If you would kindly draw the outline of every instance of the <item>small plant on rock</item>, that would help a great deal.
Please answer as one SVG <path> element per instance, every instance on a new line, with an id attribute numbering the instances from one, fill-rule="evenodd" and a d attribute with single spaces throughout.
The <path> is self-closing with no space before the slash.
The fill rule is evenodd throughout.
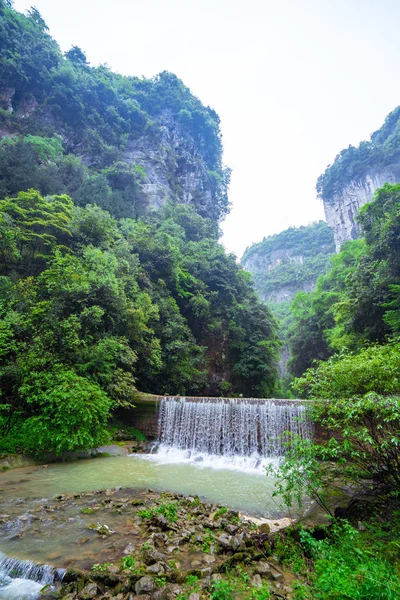
<path id="1" fill-rule="evenodd" d="M 93 564 L 92 569 L 93 572 L 103 573 L 107 572 L 108 568 L 108 567 L 112 566 L 113 563 L 109 562 L 104 562 L 106 563 L 99 563 Z"/>
<path id="2" fill-rule="evenodd" d="M 229 510 L 225 507 L 222 507 L 218 509 L 214 515 L 214 521 L 218 520 L 219 517 L 227 513 L 228 511 Z"/>
<path id="3" fill-rule="evenodd" d="M 154 581 L 155 581 L 156 586 L 159 588 L 161 588 L 166 585 L 167 581 L 167 578 L 165 577 L 156 577 Z"/>
<path id="4" fill-rule="evenodd" d="M 126 556 L 122 557 L 121 562 L 121 568 L 124 569 L 134 570 L 136 563 L 135 557 L 131 555 Z"/>
<path id="5" fill-rule="evenodd" d="M 225 580 L 219 580 L 212 583 L 211 588 L 211 600 L 232 600 L 233 596 L 234 589 L 233 585 L 229 582 Z"/>
<path id="6" fill-rule="evenodd" d="M 151 509 L 143 509 L 138 511 L 137 514 L 137 515 L 143 519 L 151 519 L 154 515 L 154 509 L 150 508 Z"/>
<path id="7" fill-rule="evenodd" d="M 156 512 L 159 514 L 163 515 L 169 522 L 174 523 L 177 521 L 177 502 L 173 502 L 169 504 L 164 503 L 158 508 Z"/>

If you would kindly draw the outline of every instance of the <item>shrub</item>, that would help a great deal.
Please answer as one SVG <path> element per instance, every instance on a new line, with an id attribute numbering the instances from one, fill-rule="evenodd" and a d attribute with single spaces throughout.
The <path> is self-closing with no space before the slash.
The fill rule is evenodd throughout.
<path id="1" fill-rule="evenodd" d="M 321 361 L 315 368 L 308 369 L 303 376 L 295 380 L 293 388 L 304 397 L 315 398 L 336 399 L 349 398 L 363 395 L 369 392 L 385 395 L 400 393 L 400 343 L 397 339 L 393 341 L 385 346 L 372 345 L 363 349 L 357 353 L 339 354 L 325 361 Z"/>

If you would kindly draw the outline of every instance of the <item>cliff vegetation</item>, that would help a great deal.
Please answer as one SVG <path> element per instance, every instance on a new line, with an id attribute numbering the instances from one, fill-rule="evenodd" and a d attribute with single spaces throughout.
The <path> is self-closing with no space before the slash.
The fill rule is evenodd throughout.
<path id="1" fill-rule="evenodd" d="M 399 228 L 400 186 L 387 184 L 377 191 L 373 201 L 362 208 L 359 215 L 359 221 L 364 237 L 345 244 L 340 252 L 331 259 L 333 268 L 318 280 L 316 290 L 308 294 L 297 294 L 292 306 L 293 322 L 290 334 L 290 343 L 292 355 L 291 369 L 295 375 L 300 375 L 317 359 L 327 359 L 336 352 L 357 351 L 371 343 L 385 344 L 388 338 L 399 335 L 398 293 L 399 289 Z"/>
<path id="2" fill-rule="evenodd" d="M 400 107 L 396 107 L 386 118 L 382 127 L 371 135 L 370 140 L 361 142 L 357 147 L 350 145 L 347 149 L 343 149 L 335 158 L 333 164 L 328 166 L 323 174 L 318 178 L 316 187 L 319 197 L 329 204 L 334 202 L 335 197 L 341 194 L 345 187 L 355 180 L 363 180 L 368 175 L 389 166 L 394 167 L 399 171 L 400 163 Z"/>
<path id="3" fill-rule="evenodd" d="M 267 308 L 258 301 L 248 275 L 220 245 L 218 222 L 228 212 L 227 187 L 229 172 L 222 167 L 222 147 L 218 115 L 201 104 L 175 75 L 164 72 L 152 79 L 119 76 L 104 66 L 90 67 L 82 51 L 75 46 L 63 56 L 36 8 L 22 16 L 2 1 L 0 5 L 0 79 L 2 104 L 0 132 L 0 313 L 0 451 L 61 451 L 92 446 L 104 439 L 109 416 L 134 405 L 137 389 L 151 393 L 271 396 L 275 385 L 278 341 L 275 322 Z M 155 169 L 158 180 L 149 180 L 146 168 Z M 160 181 L 165 183 L 168 194 L 160 195 Z"/>
<path id="4" fill-rule="evenodd" d="M 329 257 L 335 251 L 332 232 L 324 220 L 309 226 L 292 227 L 280 233 L 264 238 L 262 242 L 254 244 L 246 250 L 241 260 L 241 264 L 253 275 L 255 286 L 261 298 L 269 302 L 282 302 L 291 300 L 295 293 L 305 287 L 312 287 L 319 275 L 324 273 L 328 269 Z"/>

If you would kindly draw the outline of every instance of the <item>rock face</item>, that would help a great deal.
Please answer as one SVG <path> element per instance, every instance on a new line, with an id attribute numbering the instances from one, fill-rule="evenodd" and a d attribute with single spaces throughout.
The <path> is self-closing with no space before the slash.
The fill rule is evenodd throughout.
<path id="1" fill-rule="evenodd" d="M 335 194 L 329 202 L 324 199 L 324 209 L 327 223 L 332 230 L 334 235 L 336 249 L 337 253 L 344 242 L 358 238 L 360 235 L 360 230 L 357 223 L 356 218 L 358 212 L 361 207 L 372 200 L 375 191 L 381 187 L 386 183 L 394 184 L 400 182 L 400 166 L 388 168 L 373 171 L 362 179 L 354 180 L 343 189 L 341 193 Z"/>
<path id="2" fill-rule="evenodd" d="M 289 358 L 289 348 L 287 342 L 286 318 L 289 314 L 291 302 L 296 294 L 300 292 L 309 293 L 315 289 L 317 278 L 329 269 L 329 257 L 334 254 L 335 246 L 332 231 L 324 220 L 311 225 L 298 228 L 292 227 L 280 233 L 264 238 L 262 242 L 257 243 L 246 249 L 241 261 L 242 266 L 252 274 L 256 290 L 261 300 L 270 305 L 276 317 L 281 323 L 281 336 L 283 343 L 281 358 L 278 366 L 281 377 L 285 377 Z"/>
<path id="3" fill-rule="evenodd" d="M 263 293 L 262 290 L 259 294 L 261 300 L 267 303 L 275 303 L 280 304 L 284 302 L 291 302 L 297 293 L 303 291 L 309 293 L 315 289 L 315 279 L 311 279 L 313 280 L 304 281 L 297 284 L 292 284 L 284 285 L 274 290 L 272 290 L 268 293 Z"/>
<path id="4" fill-rule="evenodd" d="M 242 264 L 245 269 L 253 274 L 261 272 L 266 275 L 271 273 L 274 269 L 283 264 L 302 265 L 304 262 L 304 256 L 300 254 L 296 254 L 294 248 L 283 248 L 278 250 L 274 250 L 269 254 L 255 254 L 242 261 Z M 259 296 L 261 300 L 267 303 L 271 302 L 276 303 L 288 302 L 292 300 L 296 293 L 300 291 L 304 291 L 308 292 L 313 290 L 315 286 L 315 281 L 305 281 L 300 283 L 289 283 L 267 291 L 262 288 L 258 289 Z"/>
<path id="5" fill-rule="evenodd" d="M 304 259 L 303 255 L 296 254 L 293 248 L 288 247 L 276 250 L 272 250 L 269 254 L 256 254 L 243 258 L 242 263 L 243 267 L 250 272 L 259 271 L 263 270 L 268 272 L 284 262 L 284 261 L 296 264 L 303 264 Z"/>
<path id="6" fill-rule="evenodd" d="M 253 275 L 255 286 L 261 300 L 267 303 L 279 303 L 290 302 L 299 291 L 309 292 L 314 289 L 316 280 L 319 275 L 326 271 L 327 265 L 327 257 L 334 252 L 334 246 L 332 233 L 326 223 L 321 221 L 312 225 L 298 228 L 290 228 L 280 233 L 266 238 L 261 242 L 253 245 L 246 250 L 241 261 L 242 266 Z"/>
<path id="7" fill-rule="evenodd" d="M 123 162 L 143 168 L 143 174 L 141 186 L 141 192 L 149 208 L 159 208 L 165 204 L 168 199 L 174 199 L 183 204 L 194 204 L 201 215 L 212 216 L 215 199 L 215 188 L 213 180 L 191 136 L 185 134 L 180 126 L 167 111 L 158 118 L 158 129 L 152 134 L 129 140 L 126 148 L 121 157 Z"/>

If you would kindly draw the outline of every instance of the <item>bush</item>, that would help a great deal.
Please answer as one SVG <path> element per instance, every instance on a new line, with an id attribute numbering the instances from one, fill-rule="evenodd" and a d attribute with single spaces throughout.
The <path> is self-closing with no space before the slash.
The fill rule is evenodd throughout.
<path id="1" fill-rule="evenodd" d="M 310 408 L 312 419 L 321 425 L 322 429 L 331 436 L 326 442 L 318 443 L 312 440 L 293 439 L 291 448 L 286 460 L 277 470 L 277 494 L 281 494 L 288 507 L 295 502 L 301 506 L 304 496 L 312 497 L 326 512 L 330 512 L 328 498 L 337 487 L 338 481 L 355 485 L 355 496 L 360 498 L 370 496 L 378 500 L 395 499 L 400 491 L 400 397 L 384 398 L 372 392 L 362 397 L 358 397 L 327 402 L 315 400 Z"/>
<path id="2" fill-rule="evenodd" d="M 25 383 L 20 389 L 20 394 L 37 414 L 30 417 L 24 422 L 23 427 L 25 435 L 25 449 L 35 454 L 46 452 L 54 452 L 58 454 L 71 450 L 91 448 L 102 442 L 107 435 L 105 428 L 111 405 L 111 401 L 98 385 L 78 375 L 71 369 L 58 365 L 50 372 L 30 373 L 29 383 Z"/>
<path id="3" fill-rule="evenodd" d="M 333 399 L 349 398 L 363 395 L 370 392 L 374 392 L 381 395 L 387 395 L 400 393 L 400 343 L 397 339 L 384 346 L 372 345 L 363 349 L 357 353 L 349 353 L 336 355 L 328 360 L 319 362 L 317 367 L 306 370 L 303 376 L 295 380 L 293 387 L 303 397 Z"/>
<path id="4" fill-rule="evenodd" d="M 317 541 L 306 530 L 300 533 L 302 545 L 314 561 L 313 586 L 313 598 L 320 600 L 336 600 L 340 598 L 350 598 L 356 600 L 394 600 L 400 598 L 400 586 L 396 568 L 388 559 L 381 554 L 381 548 L 375 546 L 361 537 L 360 533 L 346 522 L 334 523 L 328 539 Z"/>

